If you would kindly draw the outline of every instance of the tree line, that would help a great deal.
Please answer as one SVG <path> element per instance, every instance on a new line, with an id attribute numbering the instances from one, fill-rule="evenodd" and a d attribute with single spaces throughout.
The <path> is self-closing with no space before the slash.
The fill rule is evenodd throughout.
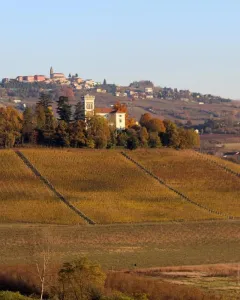
<path id="1" fill-rule="evenodd" d="M 149 147 L 153 148 L 165 146 L 180 149 L 190 148 L 199 146 L 199 135 L 192 130 L 181 128 L 171 121 L 152 118 L 150 114 L 146 113 L 142 115 L 139 124 L 129 117 L 126 105 L 118 103 L 113 107 L 126 113 L 126 129 L 120 131 L 109 125 L 107 120 L 100 116 L 93 116 L 85 119 L 83 115 L 82 104 L 79 100 L 72 114 L 72 107 L 69 103 L 68 97 L 64 96 L 59 97 L 57 104 L 57 108 L 58 118 L 55 117 L 52 108 L 51 96 L 47 94 L 41 94 L 35 108 L 27 107 L 23 113 L 19 112 L 12 107 L 0 108 L 0 147 L 5 148 L 9 148 L 25 144 L 62 147 L 70 147 L 79 148 L 84 147 L 96 149 L 122 147 L 130 149 L 135 149 L 139 147 Z"/>

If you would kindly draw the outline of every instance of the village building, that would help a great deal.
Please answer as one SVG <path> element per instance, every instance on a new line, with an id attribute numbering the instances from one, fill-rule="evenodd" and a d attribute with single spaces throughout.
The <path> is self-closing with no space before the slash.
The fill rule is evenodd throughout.
<path id="1" fill-rule="evenodd" d="M 45 81 L 46 79 L 47 78 L 43 75 L 35 75 L 34 77 L 34 81 L 41 82 Z"/>
<path id="2" fill-rule="evenodd" d="M 61 79 L 65 79 L 65 75 L 62 73 L 54 73 L 52 66 L 50 69 L 50 79 L 56 80 Z"/>
<path id="3" fill-rule="evenodd" d="M 100 116 L 106 118 L 110 126 L 114 126 L 115 128 L 119 130 L 123 130 L 126 128 L 125 117 L 126 113 L 120 111 L 113 108 L 96 108 L 95 105 L 95 96 L 89 95 L 84 95 L 86 96 L 82 96 L 83 117 L 85 119 L 94 115 Z"/>

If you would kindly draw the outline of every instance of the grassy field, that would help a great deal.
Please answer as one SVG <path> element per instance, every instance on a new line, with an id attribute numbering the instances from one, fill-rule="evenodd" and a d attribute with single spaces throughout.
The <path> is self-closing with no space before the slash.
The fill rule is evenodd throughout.
<path id="1" fill-rule="evenodd" d="M 43 183 L 38 179 L 33 174 L 22 162 L 13 151 L 7 150 L 0 150 L 0 203 L 1 207 L 0 212 L 0 223 L 11 222 L 20 222 L 39 223 L 74 224 L 83 223 L 82 219 L 76 215 L 51 192 L 47 189 Z"/>
<path id="2" fill-rule="evenodd" d="M 236 217 L 240 217 L 240 203 L 239 199 L 240 191 L 240 178 L 229 173 L 206 160 L 201 156 L 199 156 L 192 151 L 179 151 L 167 149 L 151 150 L 145 150 L 130 152 L 129 155 L 134 159 L 150 170 L 156 175 L 170 185 L 180 191 L 194 201 L 214 210 Z M 227 162 L 223 162 L 235 170 L 240 167 Z M 222 163 L 222 160 L 215 158 L 214 159 Z"/>
<path id="3" fill-rule="evenodd" d="M 172 266 L 193 265 L 223 263 L 235 263 L 240 261 L 240 225 L 239 221 L 233 221 L 224 220 L 220 221 L 187 222 L 181 223 L 135 224 L 100 225 L 90 226 L 75 226 L 11 224 L 4 224 L 0 225 L 0 264 L 11 265 L 24 264 L 32 264 L 31 250 L 35 241 L 34 236 L 38 237 L 37 242 L 45 241 L 45 237 L 49 242 L 49 247 L 52 254 L 51 263 L 59 263 L 77 258 L 81 256 L 86 256 L 95 261 L 100 262 L 105 269 L 135 269 L 135 263 L 137 268 Z"/>
<path id="4" fill-rule="evenodd" d="M 196 220 L 216 218 L 219 216 L 203 210 L 183 200 L 180 196 L 169 190 L 125 158 L 117 151 L 103 151 L 99 150 L 95 151 L 77 150 L 35 150 L 27 149 L 22 151 L 26 156 L 37 168 L 54 186 L 59 191 L 76 207 L 93 220 L 98 223 L 102 224 L 128 222 L 150 222 L 176 220 Z"/>

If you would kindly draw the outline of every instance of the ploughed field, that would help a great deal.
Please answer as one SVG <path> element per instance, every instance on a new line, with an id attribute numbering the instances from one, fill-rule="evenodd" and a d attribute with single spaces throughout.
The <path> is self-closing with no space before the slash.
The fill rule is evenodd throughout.
<path id="1" fill-rule="evenodd" d="M 160 178 L 170 186 L 176 189 L 194 201 L 212 210 L 219 211 L 217 212 L 238 218 L 240 217 L 240 177 L 228 171 L 231 170 L 240 174 L 240 166 L 236 164 L 226 161 L 216 157 L 200 154 L 193 151 L 178 151 L 166 149 L 145 150 L 130 152 L 129 156 L 145 167 Z M 227 172 L 223 167 L 229 168 Z"/>
<path id="2" fill-rule="evenodd" d="M 35 150 L 27 149 L 22 151 L 25 155 L 44 177 L 48 179 L 51 183 L 68 201 L 92 220 L 99 224 L 147 222 L 151 222 L 175 220 L 194 220 L 219 218 L 219 216 L 208 212 L 184 200 L 177 194 L 170 190 L 126 158 L 122 155 L 120 151 L 102 150 L 88 151 L 90 150 Z"/>

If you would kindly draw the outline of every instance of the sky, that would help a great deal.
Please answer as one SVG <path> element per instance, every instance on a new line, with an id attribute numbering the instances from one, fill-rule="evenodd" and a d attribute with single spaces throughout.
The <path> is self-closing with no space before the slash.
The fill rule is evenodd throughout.
<path id="1" fill-rule="evenodd" d="M 51 65 L 55 72 L 63 72 L 66 76 L 77 73 L 80 77 L 102 81 L 105 77 L 108 83 L 127 85 L 134 80 L 152 80 L 156 86 L 164 86 L 223 96 L 235 99 L 240 99 L 240 42 L 239 34 L 240 22 L 240 0 L 94 0 L 43 0 L 39 1 L 27 0 L 1 1 L 0 26 L 1 30 L 0 55 L 0 78 L 7 77 L 14 78 L 20 75 L 48 74 Z"/>

